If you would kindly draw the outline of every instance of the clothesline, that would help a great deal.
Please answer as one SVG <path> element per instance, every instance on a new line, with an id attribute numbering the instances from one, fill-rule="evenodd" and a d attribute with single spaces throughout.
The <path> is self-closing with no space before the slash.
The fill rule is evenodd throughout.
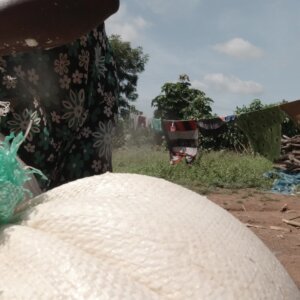
<path id="1" fill-rule="evenodd" d="M 237 126 L 243 131 L 248 138 L 251 145 L 255 153 L 258 153 L 272 161 L 278 159 L 280 155 L 281 137 L 281 124 L 287 116 L 295 122 L 296 126 L 300 126 L 300 100 L 291 102 L 254 111 L 237 115 L 231 115 L 223 117 L 217 117 L 208 119 L 192 120 L 160 120 L 161 126 L 160 129 L 156 118 L 156 127 L 152 127 L 154 130 L 164 132 L 170 153 L 175 157 L 189 155 L 187 149 L 193 149 L 197 148 L 195 141 L 197 135 L 199 130 L 203 136 L 211 133 L 212 131 L 221 133 L 226 128 L 225 124 L 236 122 Z M 193 135 L 193 139 L 189 135 L 191 131 Z M 192 154 L 195 154 L 195 149 Z"/>
<path id="2" fill-rule="evenodd" d="M 197 120 L 202 128 L 209 127 L 209 123 L 213 125 L 210 127 L 216 126 L 217 128 L 221 127 L 216 124 L 224 124 L 221 122 L 229 122 L 234 121 L 238 118 L 246 116 L 252 117 L 255 119 L 256 114 L 259 112 L 263 113 L 273 109 L 279 110 L 283 112 L 294 122 L 296 126 L 300 126 L 300 100 L 295 100 L 297 101 L 288 102 L 265 108 L 256 111 L 238 114 L 233 114 L 225 116 L 221 116 L 209 118 L 205 118 Z M 131 112 L 130 115 L 130 119 L 134 120 L 134 125 L 135 123 L 134 129 L 137 129 L 141 124 L 146 126 L 146 127 L 150 126 L 153 130 L 157 131 L 162 131 L 161 122 L 164 121 L 179 121 L 177 120 L 168 120 L 157 118 L 148 118 L 140 114 L 135 113 Z"/>

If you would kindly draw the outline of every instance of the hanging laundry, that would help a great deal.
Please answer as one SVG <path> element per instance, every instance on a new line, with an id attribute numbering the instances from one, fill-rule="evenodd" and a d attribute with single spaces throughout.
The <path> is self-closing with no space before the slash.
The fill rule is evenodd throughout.
<path id="1" fill-rule="evenodd" d="M 130 128 L 136 130 L 138 126 L 138 118 L 140 116 L 135 113 L 130 113 Z"/>
<path id="2" fill-rule="evenodd" d="M 199 138 L 197 123 L 196 121 L 163 121 L 163 124 L 162 124 L 170 154 L 170 163 L 173 164 L 179 163 L 184 157 L 188 164 L 192 163 L 195 159 L 197 155 L 198 147 L 198 136 Z"/>
<path id="3" fill-rule="evenodd" d="M 151 129 L 152 123 L 152 118 L 147 118 L 146 116 L 146 128 Z"/>
<path id="4" fill-rule="evenodd" d="M 137 127 L 140 128 L 146 128 L 146 117 L 141 115 L 138 116 Z"/>
<path id="5" fill-rule="evenodd" d="M 223 120 L 228 123 L 229 122 L 234 122 L 236 120 L 237 116 L 235 115 L 227 115 L 229 116 L 225 116 Z"/>
<path id="6" fill-rule="evenodd" d="M 219 117 L 215 118 L 209 119 L 202 119 L 197 122 L 199 129 L 200 133 L 204 136 L 212 136 L 221 134 L 225 132 L 226 130 L 226 122 L 225 122 Z"/>
<path id="7" fill-rule="evenodd" d="M 268 108 L 248 113 L 240 114 L 242 115 L 237 116 L 237 124 L 240 128 L 247 136 L 252 147 L 255 153 L 258 153 L 272 161 L 279 158 L 280 154 L 281 140 L 281 124 L 285 118 L 285 113 L 277 106 Z"/>
<path id="8" fill-rule="evenodd" d="M 292 102 L 281 104 L 280 107 L 294 122 L 297 126 L 300 126 L 300 100 L 297 100 Z"/>
<path id="9" fill-rule="evenodd" d="M 224 121 L 219 117 L 216 118 L 206 119 L 204 119 L 198 120 L 198 124 L 199 128 L 209 130 L 214 130 L 218 129 L 224 125 Z"/>
<path id="10" fill-rule="evenodd" d="M 154 132 L 158 133 L 162 133 L 162 130 L 161 119 L 155 118 L 153 118 L 151 123 L 151 127 Z"/>

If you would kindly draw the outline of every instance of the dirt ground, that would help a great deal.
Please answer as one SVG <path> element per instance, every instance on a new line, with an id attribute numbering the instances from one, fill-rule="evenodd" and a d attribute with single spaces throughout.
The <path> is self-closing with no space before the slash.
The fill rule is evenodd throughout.
<path id="1" fill-rule="evenodd" d="M 286 269 L 297 285 L 300 290 L 300 228 L 286 224 L 281 220 L 286 219 L 293 219 L 300 224 L 300 195 L 294 196 L 290 196 L 278 195 L 270 193 L 263 193 L 258 191 L 252 190 L 226 191 L 223 190 L 216 193 L 207 195 L 209 199 L 221 206 L 231 213 L 252 230 L 272 251 Z"/>

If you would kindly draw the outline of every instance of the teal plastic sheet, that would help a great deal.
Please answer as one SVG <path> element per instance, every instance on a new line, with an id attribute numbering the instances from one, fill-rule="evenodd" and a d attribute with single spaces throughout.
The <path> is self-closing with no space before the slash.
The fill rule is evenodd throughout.
<path id="1" fill-rule="evenodd" d="M 26 181 L 30 180 L 30 174 L 38 174 L 46 179 L 46 178 L 40 171 L 33 168 L 23 167 L 17 158 L 17 152 L 20 146 L 24 140 L 24 135 L 20 132 L 16 137 L 13 133 L 6 137 L 4 141 L 0 141 L 0 223 L 4 224 L 9 222 L 14 213 L 15 207 L 24 199 L 25 193 L 31 193 L 23 187 Z"/>

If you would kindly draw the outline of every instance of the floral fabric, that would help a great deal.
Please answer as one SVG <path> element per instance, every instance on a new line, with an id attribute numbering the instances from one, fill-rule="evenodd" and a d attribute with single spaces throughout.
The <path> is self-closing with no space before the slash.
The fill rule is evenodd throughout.
<path id="1" fill-rule="evenodd" d="M 7 135 L 11 132 L 25 131 L 31 119 L 33 121 L 32 126 L 27 138 L 20 149 L 19 156 L 26 164 L 39 169 L 47 176 L 49 180 L 41 183 L 45 190 L 79 178 L 111 171 L 111 139 L 117 108 L 116 102 L 118 90 L 118 84 L 115 69 L 115 62 L 105 32 L 103 24 L 88 34 L 71 44 L 47 50 L 36 50 L 29 53 L 0 57 L 0 100 L 10 102 L 10 111 L 7 116 L 1 118 L 0 127 L 0 133 Z"/>

